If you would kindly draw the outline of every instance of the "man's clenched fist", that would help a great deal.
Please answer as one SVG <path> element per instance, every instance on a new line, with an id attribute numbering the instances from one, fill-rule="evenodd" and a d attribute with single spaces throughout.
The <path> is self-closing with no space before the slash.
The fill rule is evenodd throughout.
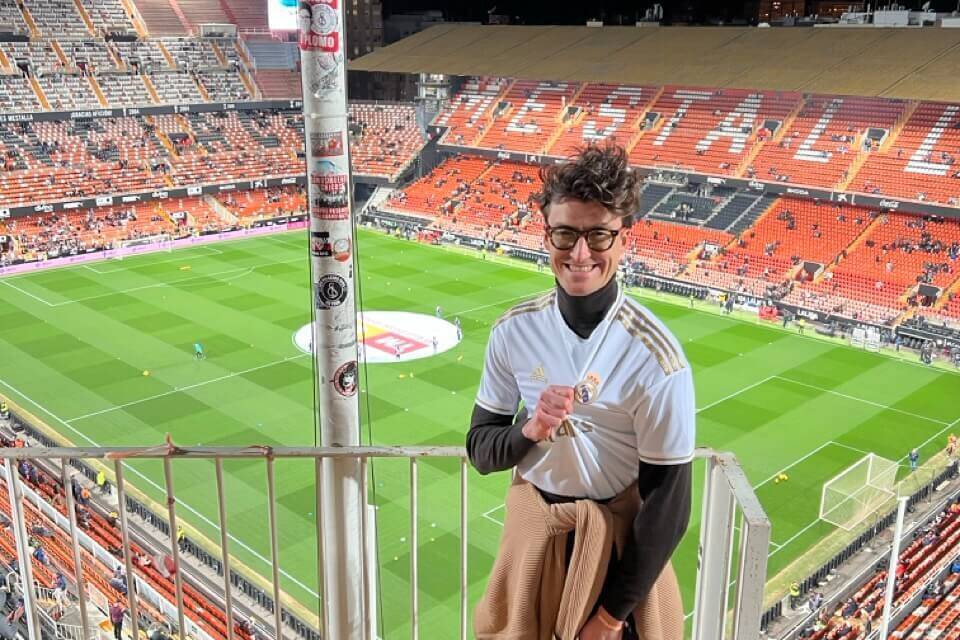
<path id="1" fill-rule="evenodd" d="M 527 439 L 537 442 L 550 438 L 553 433 L 569 415 L 573 408 L 574 394 L 574 388 L 569 386 L 551 385 L 544 390 L 538 400 L 533 417 L 522 427 L 522 433 Z"/>

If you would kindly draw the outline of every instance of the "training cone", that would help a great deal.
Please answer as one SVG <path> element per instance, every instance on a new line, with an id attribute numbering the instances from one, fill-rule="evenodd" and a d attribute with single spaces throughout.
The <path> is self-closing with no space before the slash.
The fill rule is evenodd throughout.
<path id="1" fill-rule="evenodd" d="M 148 370 L 144 370 L 142 374 L 145 377 L 150 375 L 150 371 Z"/>
<path id="2" fill-rule="evenodd" d="M 777 478 L 775 478 L 774 481 L 775 484 L 779 484 L 780 480 L 779 477 Z"/>

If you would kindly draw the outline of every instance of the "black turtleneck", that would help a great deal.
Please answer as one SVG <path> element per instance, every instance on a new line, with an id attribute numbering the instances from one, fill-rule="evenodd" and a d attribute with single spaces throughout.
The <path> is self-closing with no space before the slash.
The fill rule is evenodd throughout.
<path id="1" fill-rule="evenodd" d="M 624 621 L 647 595 L 684 534 L 690 517 L 692 485 L 691 463 L 676 465 L 654 465 L 638 460 L 638 488 L 643 502 L 634 522 L 632 534 L 619 559 L 613 554 L 602 594 L 598 602 L 614 617 Z M 467 437 L 467 450 L 472 464 L 482 474 L 511 469 L 537 444 L 523 436 L 522 428 L 529 418 L 527 408 L 521 408 L 516 415 L 505 415 L 491 412 L 475 404 Z M 557 304 L 564 321 L 571 330 L 582 338 L 587 338 L 602 321 L 618 297 L 618 287 L 614 277 L 603 288 L 587 296 L 570 296 L 557 282 Z M 583 496 L 559 496 L 542 491 L 543 498 L 550 503 L 574 501 Z M 572 536 L 568 543 L 568 559 L 572 543 Z"/>
<path id="2" fill-rule="evenodd" d="M 617 299 L 618 289 L 615 277 L 611 279 L 605 286 L 597 291 L 585 296 L 571 296 L 557 282 L 557 299 L 559 311 L 568 327 L 581 338 L 588 338 L 594 329 L 598 326 Z"/>

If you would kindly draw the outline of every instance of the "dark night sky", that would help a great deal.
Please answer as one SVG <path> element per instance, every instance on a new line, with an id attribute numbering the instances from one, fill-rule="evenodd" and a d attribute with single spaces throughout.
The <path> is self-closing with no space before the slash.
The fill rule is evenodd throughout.
<path id="1" fill-rule="evenodd" d="M 447 20 L 485 21 L 487 11 L 495 6 L 496 13 L 510 15 L 514 23 L 529 24 L 584 24 L 586 20 L 600 17 L 602 11 L 606 24 L 617 24 L 617 16 L 622 16 L 631 23 L 637 14 L 653 4 L 653 0 L 593 0 L 589 2 L 574 2 L 559 0 L 382 0 L 385 18 L 394 12 L 428 9 L 438 9 L 443 11 Z M 699 23 L 718 17 L 728 20 L 743 17 L 744 0 L 661 0 L 660 4 L 664 7 L 665 22 L 691 14 Z M 932 0 L 932 8 L 949 12 L 956 7 L 956 0 Z M 899 4 L 917 9 L 925 0 L 899 0 Z"/>

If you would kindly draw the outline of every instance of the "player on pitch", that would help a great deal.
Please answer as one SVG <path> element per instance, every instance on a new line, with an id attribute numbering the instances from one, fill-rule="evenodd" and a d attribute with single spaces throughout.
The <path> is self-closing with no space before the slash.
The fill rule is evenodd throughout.
<path id="1" fill-rule="evenodd" d="M 566 163 L 542 169 L 539 202 L 545 218 L 545 245 L 557 286 L 551 293 L 518 305 L 502 316 L 492 330 L 466 444 L 471 461 L 482 474 L 517 467 L 506 500 L 506 514 L 500 549 L 484 595 L 474 614 L 474 632 L 479 639 L 619 640 L 629 638 L 679 640 L 683 633 L 683 612 L 678 584 L 669 560 L 688 525 L 691 506 L 691 463 L 694 452 L 695 412 L 691 369 L 675 337 L 646 309 L 622 293 L 614 277 L 628 244 L 627 232 L 639 205 L 640 178 L 629 166 L 624 149 L 611 145 L 586 147 Z"/>

